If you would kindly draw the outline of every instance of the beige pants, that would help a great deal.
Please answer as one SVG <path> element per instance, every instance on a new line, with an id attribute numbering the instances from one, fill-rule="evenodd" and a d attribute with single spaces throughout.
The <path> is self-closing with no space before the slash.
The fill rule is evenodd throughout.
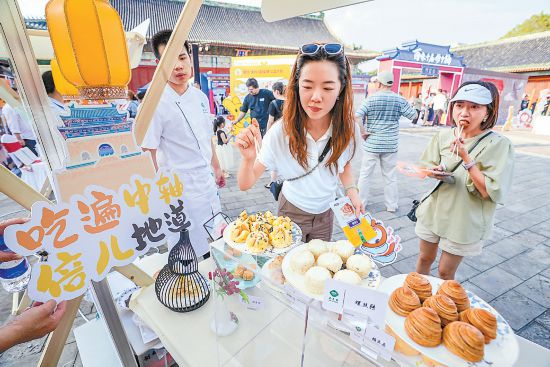
<path id="1" fill-rule="evenodd" d="M 415 227 L 415 232 L 419 238 L 428 242 L 434 243 L 438 243 L 439 248 L 451 254 L 459 256 L 476 256 L 481 254 L 483 246 L 483 241 L 479 241 L 474 243 L 468 244 L 460 244 L 439 236 L 434 233 L 428 228 L 421 224 L 418 220 Z"/>
<path id="2" fill-rule="evenodd" d="M 280 193 L 279 201 L 278 216 L 287 216 L 302 229 L 302 241 L 305 243 L 313 239 L 319 239 L 325 241 L 331 241 L 333 228 L 334 215 L 331 209 L 319 214 L 310 214 L 298 208 L 291 203 Z"/>

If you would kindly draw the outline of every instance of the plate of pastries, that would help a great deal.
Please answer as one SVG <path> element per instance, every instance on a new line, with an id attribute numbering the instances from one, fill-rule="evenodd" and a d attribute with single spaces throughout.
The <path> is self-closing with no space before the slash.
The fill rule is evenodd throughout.
<path id="1" fill-rule="evenodd" d="M 376 289 L 380 282 L 381 277 L 379 269 L 369 256 L 356 252 L 356 248 L 347 240 L 342 240 L 334 242 L 327 242 L 316 239 L 293 249 L 284 256 L 282 263 L 282 273 L 287 282 L 297 289 L 312 298 L 322 300 L 325 282 L 329 279 L 334 279 L 346 283 Z"/>
<path id="2" fill-rule="evenodd" d="M 258 275 L 258 266 L 253 256 L 245 254 L 238 250 L 228 246 L 224 246 L 224 251 L 211 251 L 219 267 L 224 268 L 232 274 L 235 280 L 239 281 L 238 288 L 242 290 L 256 286 L 259 282 L 260 278 Z"/>
<path id="3" fill-rule="evenodd" d="M 302 233 L 301 229 L 287 217 L 274 215 L 269 211 L 249 215 L 245 209 L 235 221 L 231 222 L 224 231 L 223 238 L 228 245 L 242 252 L 254 255 L 270 255 L 274 256 L 288 252 L 291 248 L 301 243 Z"/>
<path id="4" fill-rule="evenodd" d="M 519 355 L 519 347 L 513 330 L 499 313 L 479 297 L 462 287 L 460 283 L 454 280 L 444 280 L 412 272 L 408 274 L 401 274 L 388 278 L 380 285 L 379 290 L 391 295 L 388 302 L 389 309 L 386 318 L 386 331 L 396 338 L 395 350 L 407 356 L 422 360 L 424 366 L 463 367 L 502 367 L 513 366 Z"/>

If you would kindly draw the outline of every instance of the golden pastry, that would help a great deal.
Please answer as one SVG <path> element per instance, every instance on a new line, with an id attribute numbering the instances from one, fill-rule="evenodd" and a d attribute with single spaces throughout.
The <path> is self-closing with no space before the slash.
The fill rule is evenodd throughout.
<path id="1" fill-rule="evenodd" d="M 248 214 L 246 210 L 243 210 L 239 215 L 238 219 L 240 219 L 242 221 L 246 221 L 248 218 Z"/>
<path id="2" fill-rule="evenodd" d="M 174 284 L 174 288 L 172 290 L 172 295 L 176 297 L 179 296 L 186 296 L 184 295 L 195 296 L 200 295 L 200 285 L 190 276 L 182 275 L 179 280 Z"/>
<path id="3" fill-rule="evenodd" d="M 270 243 L 276 248 L 286 248 L 292 244 L 292 231 L 285 229 L 281 226 L 273 227 L 272 231 L 269 235 Z"/>
<path id="4" fill-rule="evenodd" d="M 404 317 L 408 315 L 413 311 L 421 307 L 421 304 L 418 296 L 407 286 L 403 286 L 398 288 L 393 291 L 391 295 L 388 303 L 391 309 L 397 314 Z"/>
<path id="5" fill-rule="evenodd" d="M 427 347 L 435 347 L 441 344 L 442 334 L 441 320 L 435 311 L 430 308 L 422 307 L 413 311 L 406 317 L 404 326 L 407 334 L 413 341 L 422 346 Z"/>
<path id="6" fill-rule="evenodd" d="M 394 350 L 408 356 L 413 356 L 418 355 L 421 353 L 420 352 L 413 348 L 402 340 L 387 324 L 385 328 L 385 329 L 388 334 L 394 337 L 395 341 Z"/>
<path id="7" fill-rule="evenodd" d="M 266 211 L 264 214 L 264 217 L 267 222 L 271 224 L 272 224 L 275 218 L 275 217 L 270 211 Z"/>
<path id="8" fill-rule="evenodd" d="M 230 236 L 233 241 L 237 243 L 242 243 L 246 241 L 246 239 L 250 233 L 250 228 L 248 224 L 249 223 L 244 222 L 239 219 L 237 219 L 237 220 L 234 227 L 231 232 Z"/>
<path id="9" fill-rule="evenodd" d="M 428 279 L 416 272 L 412 272 L 407 275 L 405 280 L 405 284 L 409 286 L 419 297 L 421 302 L 424 302 L 428 297 L 432 296 L 432 287 Z"/>
<path id="10" fill-rule="evenodd" d="M 454 354 L 464 359 L 469 362 L 478 362 L 482 360 L 484 355 L 484 336 L 477 328 L 467 323 L 459 321 L 455 321 L 446 326 L 443 332 L 443 343 L 448 350 Z"/>
<path id="11" fill-rule="evenodd" d="M 445 280 L 441 285 L 436 294 L 443 294 L 449 297 L 456 304 L 458 312 L 461 312 L 469 308 L 470 308 L 470 302 L 466 292 L 459 282 L 453 280 Z"/>
<path id="12" fill-rule="evenodd" d="M 422 307 L 428 307 L 433 309 L 438 314 L 441 319 L 442 326 L 444 327 L 451 322 L 457 321 L 459 317 L 456 305 L 450 298 L 445 295 L 441 294 L 437 294 L 430 297 L 425 300 Z"/>
<path id="13" fill-rule="evenodd" d="M 485 309 L 477 308 L 470 308 L 460 313 L 460 321 L 468 323 L 479 329 L 484 336 L 485 344 L 488 344 L 492 339 L 496 339 L 497 333 L 497 320 L 495 315 L 489 311 Z"/>
<path id="14" fill-rule="evenodd" d="M 242 275 L 242 279 L 246 281 L 250 281 L 254 279 L 254 274 L 253 272 L 249 270 L 245 270 Z"/>
<path id="15" fill-rule="evenodd" d="M 247 247 L 251 252 L 256 253 L 260 253 L 265 251 L 269 247 L 268 236 L 263 232 L 253 232 L 248 235 L 246 242 Z"/>
<path id="16" fill-rule="evenodd" d="M 292 223 L 289 217 L 286 217 L 280 216 L 275 219 L 274 218 L 273 225 L 274 227 L 281 226 L 285 229 L 287 230 L 291 230 L 292 228 Z"/>
<path id="17" fill-rule="evenodd" d="M 242 265 L 238 265 L 236 269 L 234 271 L 234 276 L 238 278 L 242 278 L 244 271 L 246 270 L 244 266 Z"/>

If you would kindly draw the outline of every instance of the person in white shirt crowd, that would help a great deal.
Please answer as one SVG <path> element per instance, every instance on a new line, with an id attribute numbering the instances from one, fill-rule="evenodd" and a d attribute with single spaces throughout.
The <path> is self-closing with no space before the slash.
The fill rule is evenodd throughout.
<path id="1" fill-rule="evenodd" d="M 185 192 L 183 198 L 185 212 L 190 223 L 190 239 L 198 257 L 204 255 L 209 251 L 208 234 L 203 226 L 207 221 L 221 210 L 217 187 L 225 186 L 225 179 L 214 149 L 212 139 L 212 123 L 207 96 L 201 90 L 189 86 L 189 82 L 193 75 L 190 46 L 187 41 L 183 45 L 159 102 L 149 128 L 142 143 L 142 149 L 150 152 L 156 169 L 175 172 L 178 174 L 183 183 Z M 153 36 L 152 43 L 156 59 L 160 59 L 170 38 L 172 31 L 164 29 Z"/>
<path id="2" fill-rule="evenodd" d="M 7 124 L 8 129 L 8 133 L 14 135 L 22 146 L 25 146 L 31 150 L 36 156 L 40 156 L 36 147 L 37 143 L 35 134 L 30 125 L 21 115 L 15 108 L 6 103 L 2 109 L 2 113 Z"/>
<path id="3" fill-rule="evenodd" d="M 70 110 L 64 103 L 63 97 L 60 92 L 56 88 L 52 72 L 51 71 L 47 71 L 42 74 L 42 78 L 48 97 L 50 108 L 53 113 L 56 120 L 56 126 L 64 126 L 63 122 L 59 115 L 70 115 Z M 62 155 L 62 159 L 64 159 L 68 156 L 65 141 L 56 127 L 51 126 L 55 144 L 58 150 Z"/>
<path id="4" fill-rule="evenodd" d="M 238 173 L 238 183 L 241 190 L 247 190 L 253 186 L 266 169 L 277 171 L 280 177 L 285 178 L 280 195 L 278 214 L 290 217 L 302 230 L 304 242 L 316 239 L 331 241 L 334 215 L 329 206 L 334 199 L 340 181 L 344 187 L 344 191 L 351 201 L 358 216 L 364 211 L 353 175 L 350 162 L 355 153 L 355 126 L 352 107 L 353 102 L 350 66 L 341 44 L 329 43 L 325 44 L 308 44 L 301 46 L 290 76 L 281 122 L 273 125 L 262 140 L 260 127 L 252 125 L 241 131 L 236 140 L 243 160 Z"/>
<path id="5" fill-rule="evenodd" d="M 447 102 L 447 98 L 442 89 L 438 89 L 438 92 L 433 99 L 434 120 L 433 124 L 434 126 L 445 125 L 445 121 L 441 121 L 441 119 L 446 109 Z"/>
<path id="6" fill-rule="evenodd" d="M 52 73 L 51 71 L 47 71 L 42 74 L 42 78 L 46 91 L 50 105 L 51 109 L 54 113 L 57 116 L 70 113 L 69 109 L 64 103 L 63 97 L 59 91 L 56 88 Z"/>

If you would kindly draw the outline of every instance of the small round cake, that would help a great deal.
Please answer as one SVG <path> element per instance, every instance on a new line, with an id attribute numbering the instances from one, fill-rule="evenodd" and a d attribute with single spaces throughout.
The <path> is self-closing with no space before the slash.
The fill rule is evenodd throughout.
<path id="1" fill-rule="evenodd" d="M 324 289 L 324 285 L 326 280 L 331 279 L 331 274 L 326 268 L 319 266 L 314 266 L 309 269 L 305 274 L 305 284 L 307 291 L 308 291 L 314 294 L 322 294 Z"/>
<path id="2" fill-rule="evenodd" d="M 359 285 L 361 282 L 361 277 L 355 272 L 351 270 L 346 269 L 342 269 L 335 273 L 333 279 L 336 280 L 346 283 L 354 285 Z"/>
<path id="3" fill-rule="evenodd" d="M 355 248 L 349 241 L 345 240 L 339 240 L 334 243 L 331 247 L 330 251 L 335 253 L 337 254 L 342 258 L 343 262 L 347 261 L 349 257 L 353 255 L 355 251 Z"/>
<path id="4" fill-rule="evenodd" d="M 317 265 L 325 268 L 335 273 L 339 271 L 342 268 L 343 262 L 340 256 L 339 256 L 335 253 L 329 252 L 327 252 L 320 255 L 317 260 Z"/>
<path id="5" fill-rule="evenodd" d="M 296 253 L 292 256 L 290 263 L 292 270 L 300 274 L 303 274 L 314 265 L 315 259 L 312 253 L 308 250 L 304 250 Z"/>
<path id="6" fill-rule="evenodd" d="M 312 239 L 307 245 L 308 250 L 314 255 L 315 259 L 316 259 L 322 254 L 328 251 L 328 249 L 327 245 L 324 241 L 317 239 Z"/>
<path id="7" fill-rule="evenodd" d="M 372 266 L 371 259 L 367 256 L 358 254 L 350 256 L 346 262 L 346 268 L 354 271 L 359 274 L 362 278 L 367 278 L 371 270 Z"/>

